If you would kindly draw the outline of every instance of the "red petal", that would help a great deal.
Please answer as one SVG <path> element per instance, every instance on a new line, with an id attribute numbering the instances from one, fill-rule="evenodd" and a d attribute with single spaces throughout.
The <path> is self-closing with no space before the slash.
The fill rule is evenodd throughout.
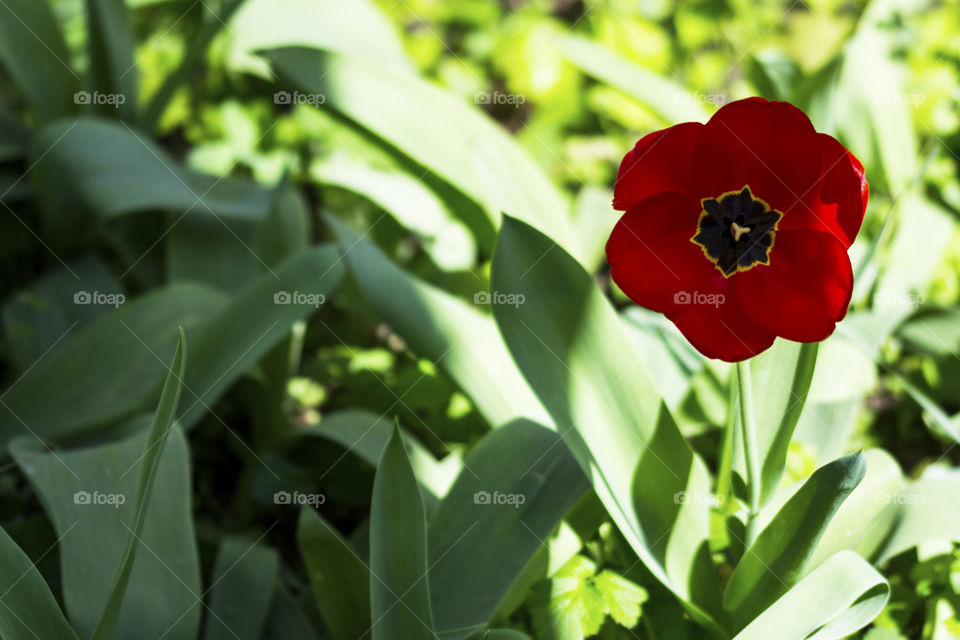
<path id="1" fill-rule="evenodd" d="M 810 229 L 830 232 L 837 236 L 846 248 L 852 244 L 862 224 L 868 196 L 868 187 L 861 163 L 838 141 L 827 134 L 818 134 L 821 147 L 821 180 L 818 192 L 808 199 L 808 208 L 796 208 L 789 216 L 785 216 L 778 226 L 782 229 Z"/>
<path id="2" fill-rule="evenodd" d="M 716 305 L 706 304 L 690 304 L 680 313 L 668 315 L 691 344 L 705 356 L 731 362 L 742 361 L 760 353 L 772 345 L 775 336 L 758 326 L 740 307 L 737 301 L 735 279 L 724 280 L 718 273 L 718 278 L 723 281 L 726 291 L 722 302 Z"/>
<path id="3" fill-rule="evenodd" d="M 735 276 L 737 283 L 736 291 L 739 304 L 752 320 L 769 332 L 788 339 L 801 342 L 813 342 L 823 340 L 834 331 L 836 323 L 844 317 L 852 293 L 853 277 L 850 261 L 842 242 L 833 234 L 808 230 L 781 230 L 776 233 L 775 242 L 770 254 L 770 265 L 758 266 Z"/>
<path id="4" fill-rule="evenodd" d="M 702 197 L 717 195 L 749 185 L 755 197 L 763 199 L 772 207 L 787 215 L 814 191 L 818 181 L 820 164 L 820 144 L 818 135 L 806 115 L 788 103 L 775 101 L 769 102 L 761 98 L 750 98 L 727 104 L 715 113 L 706 125 L 697 150 L 693 169 L 701 184 Z"/>
<path id="5" fill-rule="evenodd" d="M 674 192 L 667 192 L 648 198 L 625 213 L 615 227 L 606 245 L 607 260 L 611 267 L 611 277 L 631 300 L 645 307 L 662 312 L 674 310 L 677 304 L 675 298 L 678 293 L 694 291 L 716 271 L 715 266 L 705 258 L 700 248 L 690 241 L 696 231 L 701 208 L 699 203 L 684 195 Z"/>
<path id="6" fill-rule="evenodd" d="M 654 132 L 642 138 L 621 162 L 614 190 L 614 209 L 626 211 L 647 197 L 666 191 L 677 191 L 687 193 L 697 200 L 705 196 L 696 190 L 690 171 L 690 167 L 698 138 L 705 125 L 698 123 L 685 123 Z"/>

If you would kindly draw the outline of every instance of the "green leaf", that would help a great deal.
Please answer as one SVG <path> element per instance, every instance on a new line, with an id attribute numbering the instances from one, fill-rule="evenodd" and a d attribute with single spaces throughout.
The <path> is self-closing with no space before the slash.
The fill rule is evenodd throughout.
<path id="1" fill-rule="evenodd" d="M 77 304 L 73 297 L 78 293 L 125 294 L 125 289 L 101 259 L 92 254 L 87 254 L 58 266 L 34 280 L 7 299 L 0 314 L 9 343 L 9 353 L 16 362 L 16 371 L 23 373 L 50 351 L 63 343 L 97 318 L 113 310 L 113 306 L 101 304 Z"/>
<path id="2" fill-rule="evenodd" d="M 312 427 L 296 430 L 290 434 L 291 446 L 295 447 L 302 438 L 320 437 L 340 445 L 346 450 L 375 467 L 381 458 L 394 431 L 393 423 L 387 416 L 368 411 L 347 409 L 325 415 L 320 423 Z M 431 501 L 446 495 L 461 466 L 445 459 L 441 464 L 414 436 L 400 428 L 411 464 L 422 487 L 428 495 L 423 496 Z"/>
<path id="3" fill-rule="evenodd" d="M 618 54 L 586 38 L 575 36 L 565 36 L 562 41 L 560 48 L 564 56 L 587 73 L 635 98 L 667 122 L 672 124 L 689 121 L 706 122 L 710 114 L 684 86 L 625 59 Z"/>
<path id="4" fill-rule="evenodd" d="M 414 71 L 395 28 L 387 16 L 370 0 L 356 0 L 346 3 L 335 0 L 247 0 L 231 23 L 228 33 L 231 37 L 228 52 L 228 62 L 233 69 L 258 73 L 269 78 L 269 71 L 263 61 L 253 57 L 257 51 L 287 46 L 303 46 L 334 51 L 355 57 L 365 58 L 409 74 Z"/>
<path id="5" fill-rule="evenodd" d="M 889 192 L 898 195 L 914 173 L 918 164 L 917 143 L 909 105 L 904 99 L 907 68 L 896 51 L 898 44 L 885 24 L 897 19 L 893 3 L 878 2 L 870 5 L 862 18 L 858 30 L 846 45 L 843 68 L 838 86 L 840 90 L 836 102 L 840 128 L 850 146 L 861 154 L 871 153 L 865 159 L 865 166 L 883 168 Z"/>
<path id="6" fill-rule="evenodd" d="M 273 597 L 271 610 L 268 616 L 267 626 L 262 637 L 263 640 L 288 640 L 293 637 L 299 640 L 319 640 L 317 633 L 302 607 L 286 589 L 278 585 Z"/>
<path id="7" fill-rule="evenodd" d="M 355 192 L 379 206 L 396 219 L 398 223 L 416 234 L 424 249 L 441 269 L 451 271 L 472 269 L 477 260 L 476 244 L 468 228 L 453 216 L 441 199 L 423 183 L 408 173 L 378 169 L 366 166 L 355 161 L 339 160 L 326 160 L 311 167 L 311 176 L 321 184 L 330 185 Z"/>
<path id="8" fill-rule="evenodd" d="M 370 580 L 372 640 L 414 640 L 435 638 L 427 572 L 427 544 L 425 510 L 414 473 L 407 457 L 399 431 L 396 430 L 381 459 L 374 483 L 370 522 Z"/>
<path id="9" fill-rule="evenodd" d="M 0 610 L 0 634 L 6 640 L 35 640 L 40 637 L 46 640 L 77 640 L 77 636 L 65 618 L 54 596 L 33 563 L 4 530 L 0 527 L 0 590 L 3 594 L 3 606 Z"/>
<path id="10" fill-rule="evenodd" d="M 31 483 L 59 537 L 64 605 L 70 620 L 81 636 L 90 638 L 111 595 L 111 586 L 122 560 L 125 546 L 135 523 L 135 498 L 139 491 L 138 468 L 147 449 L 149 417 L 145 416 L 129 426 L 134 435 L 121 441 L 73 451 L 47 452 L 43 446 L 28 438 L 18 439 L 10 445 L 11 454 Z M 192 521 L 189 452 L 181 429 L 173 428 L 160 455 L 139 543 L 141 550 L 136 556 L 118 615 L 114 638 L 161 637 L 172 640 L 195 640 L 200 622 L 200 572 Z"/>
<path id="11" fill-rule="evenodd" d="M 450 376 L 467 395 L 492 426 L 498 426 L 517 418 L 528 418 L 549 425 L 549 417 L 512 361 L 492 320 L 465 302 L 404 272 L 384 256 L 376 246 L 356 236 L 335 219 L 330 219 L 335 229 L 346 261 L 363 294 L 382 319 L 403 338 L 417 355 L 432 361 Z"/>
<path id="12" fill-rule="evenodd" d="M 598 634 L 608 615 L 621 626 L 631 629 L 639 623 L 641 607 L 648 597 L 644 589 L 610 570 L 597 571 L 595 563 L 582 556 L 576 556 L 549 581 L 546 602 L 534 611 L 534 625 L 539 637 L 563 640 L 581 640 Z"/>
<path id="13" fill-rule="evenodd" d="M 698 622 L 719 631 L 707 610 L 719 610 L 719 589 L 707 546 L 710 479 L 704 464 L 689 448 L 640 361 L 623 355 L 631 343 L 622 322 L 588 273 L 552 240 L 520 221 L 506 217 L 492 265 L 492 288 L 505 294 L 523 295 L 523 305 L 494 305 L 494 315 L 514 359 L 553 418 L 559 432 L 587 475 L 617 526 L 650 571 L 685 603 L 685 607 Z"/>
<path id="14" fill-rule="evenodd" d="M 555 235 L 560 244 L 579 255 L 579 242 L 573 231 L 565 198 L 531 157 L 496 123 L 455 96 L 414 76 L 365 60 L 304 49 L 277 49 L 264 53 L 283 86 L 325 96 L 324 108 L 337 112 L 359 127 L 380 137 L 387 144 L 418 164 L 416 176 L 431 174 L 447 182 L 484 209 L 489 220 L 487 233 L 471 224 L 481 246 L 486 246 L 484 236 L 499 225 L 502 211 L 513 212 L 534 225 Z M 453 209 L 464 216 L 465 210 Z"/>
<path id="15" fill-rule="evenodd" d="M 887 497 L 898 515 L 898 524 L 880 554 L 879 563 L 883 563 L 894 556 L 926 542 L 949 542 L 960 541 L 960 512 L 956 507 L 956 497 L 960 491 L 960 474 L 953 469 L 931 466 L 920 479 L 906 484 L 895 494 Z"/>
<path id="16" fill-rule="evenodd" d="M 77 209 L 77 204 L 106 221 L 131 213 L 160 210 L 217 221 L 215 216 L 261 222 L 270 211 L 271 191 L 250 181 L 229 177 L 221 178 L 186 169 L 153 141 L 122 124 L 89 118 L 55 123 L 40 130 L 31 146 L 34 182 L 48 212 L 59 223 L 65 210 Z M 103 148 L 109 148 L 111 153 L 102 153 Z"/>
<path id="17" fill-rule="evenodd" d="M 187 284 L 179 284 L 156 290 L 125 304 L 96 320 L 42 359 L 9 388 L 3 399 L 0 414 L 0 439 L 5 445 L 12 437 L 29 434 L 43 442 L 88 434 L 148 409 L 153 402 L 166 373 L 166 362 L 157 355 L 174 351 L 179 336 L 177 327 L 182 326 L 188 331 L 224 304 L 223 296 L 205 287 Z"/>
<path id="18" fill-rule="evenodd" d="M 13 81 L 24 95 L 38 121 L 45 122 L 75 111 L 74 95 L 79 86 L 79 78 L 69 65 L 70 57 L 63 35 L 49 3 L 35 0 L 5 0 L 0 6 L 0 61 Z"/>
<path id="19" fill-rule="evenodd" d="M 498 605 L 538 549 L 570 508 L 590 486 L 578 465 L 556 433 L 533 422 L 518 420 L 486 435 L 464 460 L 464 469 L 447 495 L 434 511 L 429 522 L 430 585 L 436 629 L 445 636 L 454 630 L 477 627 L 490 621 Z"/>
<path id="20" fill-rule="evenodd" d="M 890 454 L 881 449 L 870 449 L 863 452 L 866 465 L 866 473 L 863 479 L 838 508 L 820 539 L 814 554 L 808 562 L 810 568 L 818 566 L 828 558 L 841 550 L 853 550 L 866 559 L 873 560 L 888 541 L 901 515 L 902 505 L 897 504 L 897 497 L 903 489 L 903 477 L 899 464 Z"/>
<path id="21" fill-rule="evenodd" d="M 134 36 L 132 28 L 130 11 L 125 0 L 86 0 L 87 32 L 90 78 L 90 90 L 93 95 L 100 94 L 114 99 L 114 104 L 107 103 L 97 104 L 92 102 L 95 112 L 104 117 L 131 120 L 136 110 L 138 93 L 138 76 L 134 54 Z"/>
<path id="22" fill-rule="evenodd" d="M 782 640 L 839 640 L 864 627 L 878 615 L 885 605 L 890 595 L 890 586 L 882 576 L 854 552 L 843 551 L 830 558 L 776 601 L 736 636 L 733 640 L 768 640 L 773 637 Z"/>
<path id="23" fill-rule="evenodd" d="M 266 623 L 271 604 L 270 596 L 278 585 L 280 561 L 278 553 L 270 547 L 240 536 L 229 536 L 221 541 L 212 571 L 208 610 L 203 636 L 204 640 L 259 640 Z"/>
<path id="24" fill-rule="evenodd" d="M 210 406 L 241 376 L 257 363 L 259 359 L 290 332 L 292 325 L 314 313 L 339 284 L 345 270 L 340 263 L 339 253 L 335 247 L 326 245 L 311 248 L 292 257 L 248 285 L 198 327 L 191 344 L 197 366 L 188 371 L 186 382 L 187 396 L 178 417 L 185 428 L 189 428 L 207 412 Z M 308 296 L 294 299 L 295 294 Z"/>
<path id="25" fill-rule="evenodd" d="M 731 576 L 725 590 L 723 601 L 724 609 L 731 612 L 741 627 L 762 612 L 799 580 L 825 529 L 840 505 L 864 477 L 866 468 L 863 454 L 857 453 L 839 459 L 817 470 L 779 511 L 760 533 L 756 541 L 746 552 Z"/>
<path id="26" fill-rule="evenodd" d="M 312 508 L 306 507 L 301 510 L 297 531 L 297 543 L 308 573 L 317 605 L 333 640 L 359 640 L 368 638 L 371 626 L 370 611 L 371 578 L 368 568 L 356 553 L 351 545 Z"/>
<path id="27" fill-rule="evenodd" d="M 947 356 L 952 357 L 960 351 L 960 307 L 940 308 L 930 307 L 921 310 L 907 318 L 897 330 L 897 335 L 907 348 L 923 354 L 940 357 Z"/>
<path id="28" fill-rule="evenodd" d="M 777 339 L 771 348 L 751 360 L 750 366 L 753 389 L 763 391 L 753 393 L 755 423 L 762 426 L 757 432 L 758 453 L 760 457 L 762 486 L 761 505 L 767 502 L 777 489 L 784 472 L 788 448 L 805 403 L 812 379 L 818 351 L 818 343 L 803 344 Z M 746 472 L 743 460 L 742 441 L 735 437 L 735 468 L 742 478 L 746 481 Z M 728 433 L 741 433 L 740 411 L 733 413 L 733 424 Z M 733 398 L 737 397 L 735 387 Z"/>
<path id="29" fill-rule="evenodd" d="M 92 640 L 108 640 L 112 637 L 138 549 L 160 457 L 166 443 L 180 397 L 186 365 L 186 348 L 184 332 L 181 328 L 176 351 L 162 390 L 159 403 L 149 430 L 142 459 L 138 461 L 139 475 L 132 522 L 110 591 L 107 603 L 92 636 Z"/>

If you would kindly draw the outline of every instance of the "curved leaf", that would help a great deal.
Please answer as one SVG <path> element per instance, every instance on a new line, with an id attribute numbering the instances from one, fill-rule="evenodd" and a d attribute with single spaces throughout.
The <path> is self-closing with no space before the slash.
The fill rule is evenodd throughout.
<path id="1" fill-rule="evenodd" d="M 882 610 L 890 596 L 890 587 L 884 578 L 856 553 L 844 550 L 830 558 L 776 601 L 736 636 L 733 640 L 768 640 L 773 637 L 782 640 L 840 640 L 870 623 Z"/>
<path id="2" fill-rule="evenodd" d="M 487 623 L 511 586 L 569 509 L 590 486 L 578 465 L 555 432 L 529 421 L 516 421 L 486 435 L 464 460 L 464 470 L 446 496 L 434 510 L 429 523 L 430 585 L 436 628 L 446 637 L 455 630 L 470 628 Z"/>
<path id="3" fill-rule="evenodd" d="M 760 533 L 755 543 L 748 548 L 731 576 L 724 592 L 723 605 L 742 626 L 758 615 L 799 580 L 829 522 L 841 504 L 863 478 L 866 470 L 864 455 L 857 453 L 839 459 L 817 470 L 787 502 Z"/>
<path id="4" fill-rule="evenodd" d="M 45 640 L 78 640 L 77 636 L 65 618 L 54 596 L 33 563 L 0 526 L 0 590 L 3 594 L 3 605 L 0 609 L 0 635 L 7 640 L 34 640 L 41 637 Z"/>
<path id="5" fill-rule="evenodd" d="M 372 630 L 372 640 L 406 640 L 435 639 L 427 572 L 427 540 L 425 510 L 416 479 L 407 457 L 400 433 L 396 430 L 381 458 L 374 484 L 370 522 L 370 586 Z"/>
<path id="6" fill-rule="evenodd" d="M 719 590 L 707 546 L 710 485 L 708 471 L 683 438 L 642 364 L 623 354 L 630 340 L 619 317 L 590 277 L 571 256 L 545 236 L 523 222 L 505 216 L 492 266 L 492 288 L 505 294 L 523 295 L 523 305 L 494 305 L 494 316 L 515 361 L 551 414 L 564 440 L 588 476 L 615 523 L 649 570 L 684 602 L 687 609 L 700 623 L 719 631 L 707 610 L 719 610 Z"/>

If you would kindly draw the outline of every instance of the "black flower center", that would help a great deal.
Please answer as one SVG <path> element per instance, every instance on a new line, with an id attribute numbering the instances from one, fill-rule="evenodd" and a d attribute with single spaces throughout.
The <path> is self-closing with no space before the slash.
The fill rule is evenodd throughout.
<path id="1" fill-rule="evenodd" d="M 747 184 L 739 191 L 728 191 L 714 198 L 704 198 L 701 202 L 703 210 L 698 221 L 697 232 L 690 240 L 701 247 L 706 258 L 715 264 L 724 276 L 728 277 L 737 272 L 747 271 L 757 265 L 769 265 L 769 253 L 774 244 L 776 228 L 783 214 L 773 209 L 763 200 L 755 197 Z"/>

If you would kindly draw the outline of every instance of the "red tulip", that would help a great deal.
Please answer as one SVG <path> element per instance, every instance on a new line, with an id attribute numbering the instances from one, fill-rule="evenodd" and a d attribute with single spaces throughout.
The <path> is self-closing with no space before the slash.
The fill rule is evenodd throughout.
<path id="1" fill-rule="evenodd" d="M 751 98 L 730 103 L 716 112 L 707 124 L 684 123 L 644 136 L 621 162 L 614 193 L 614 208 L 625 212 L 607 241 L 606 252 L 613 280 L 635 303 L 665 314 L 698 350 L 706 356 L 732 362 L 744 360 L 769 348 L 776 336 L 799 342 L 814 342 L 828 338 L 847 311 L 854 281 L 847 251 L 862 225 L 868 197 L 868 186 L 861 163 L 834 137 L 816 132 L 806 115 L 788 103 Z"/>

